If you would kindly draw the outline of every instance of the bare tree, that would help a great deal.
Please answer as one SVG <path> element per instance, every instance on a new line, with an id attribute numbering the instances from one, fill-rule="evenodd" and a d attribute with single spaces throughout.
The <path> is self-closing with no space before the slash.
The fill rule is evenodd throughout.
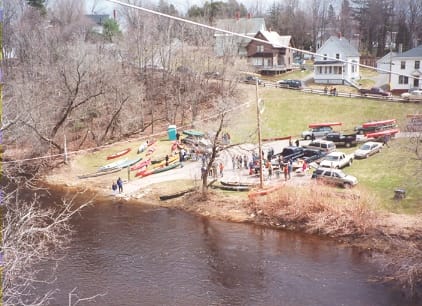
<path id="1" fill-rule="evenodd" d="M 60 203 L 46 207 L 40 203 L 38 194 L 46 191 L 35 189 L 34 180 L 16 174 L 23 171 L 19 168 L 7 166 L 3 168 L 3 174 L 7 179 L 2 181 L 10 183 L 3 188 L 7 191 L 4 195 L 2 212 L 3 222 L 2 234 L 3 242 L 1 249 L 4 258 L 4 262 L 2 274 L 3 279 L 3 305 L 46 305 L 54 293 L 54 289 L 47 289 L 43 292 L 33 292 L 33 287 L 40 283 L 49 284 L 48 288 L 53 288 L 55 266 L 49 265 L 52 271 L 43 273 L 46 277 L 41 276 L 39 269 L 42 263 L 54 261 L 59 262 L 60 258 L 53 256 L 59 251 L 64 249 L 70 240 L 71 227 L 69 222 L 71 218 L 89 204 L 89 201 L 79 206 L 75 200 L 79 193 L 65 199 Z M 25 197 L 32 192 L 33 196 L 26 200 Z"/>

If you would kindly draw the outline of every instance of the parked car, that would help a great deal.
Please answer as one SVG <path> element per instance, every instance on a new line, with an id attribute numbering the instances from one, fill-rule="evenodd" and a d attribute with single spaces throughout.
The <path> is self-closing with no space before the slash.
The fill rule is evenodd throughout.
<path id="1" fill-rule="evenodd" d="M 276 157 L 279 155 L 281 155 L 284 163 L 290 160 L 296 160 L 297 158 L 301 158 L 304 154 L 304 149 L 301 147 L 289 146 L 284 148 L 283 148 L 282 152 L 278 154 L 275 154 L 274 157 Z"/>
<path id="2" fill-rule="evenodd" d="M 378 87 L 373 87 L 370 89 L 363 89 L 363 88 L 359 90 L 360 94 L 366 96 L 371 95 L 378 96 L 382 96 L 387 97 L 391 96 L 391 92 L 385 91 L 382 89 Z"/>
<path id="3" fill-rule="evenodd" d="M 324 140 L 317 140 L 310 142 L 308 145 L 304 146 L 304 148 L 309 149 L 315 149 L 326 152 L 326 153 L 330 153 L 336 150 L 336 146 L 332 141 Z"/>
<path id="4" fill-rule="evenodd" d="M 288 88 L 301 88 L 302 86 L 302 82 L 299 80 L 295 80 L 287 79 L 285 80 L 281 80 L 277 81 L 277 87 Z"/>
<path id="5" fill-rule="evenodd" d="M 337 169 L 323 168 L 318 168 L 313 172 L 312 177 L 314 179 L 322 181 L 326 183 L 344 187 L 347 188 L 354 186 L 358 184 L 358 181 L 356 177 L 349 175 L 345 174 L 342 170 Z"/>
<path id="6" fill-rule="evenodd" d="M 353 161 L 353 155 L 349 155 L 341 152 L 332 152 L 327 155 L 324 158 L 321 162 L 320 165 L 322 167 L 335 168 L 339 169 L 347 166 L 351 166 Z"/>
<path id="7" fill-rule="evenodd" d="M 305 140 L 309 140 L 313 138 L 311 137 L 314 136 L 314 138 L 319 138 L 324 137 L 329 133 L 333 132 L 333 128 L 330 126 L 321 126 L 317 127 L 311 128 L 309 130 L 305 131 L 303 131 L 301 135 Z"/>
<path id="8" fill-rule="evenodd" d="M 401 98 L 408 101 L 422 101 L 422 91 L 421 89 L 418 89 L 414 90 L 401 94 Z"/>
<path id="9" fill-rule="evenodd" d="M 376 153 L 380 152 L 380 151 L 382 147 L 382 143 L 378 142 L 365 142 L 360 148 L 354 152 L 354 157 L 357 158 L 367 158 L 372 155 Z"/>
<path id="10" fill-rule="evenodd" d="M 243 81 L 244 83 L 251 84 L 256 84 L 257 80 L 258 81 L 258 85 L 265 85 L 263 81 L 260 79 L 254 76 L 246 76 Z"/>

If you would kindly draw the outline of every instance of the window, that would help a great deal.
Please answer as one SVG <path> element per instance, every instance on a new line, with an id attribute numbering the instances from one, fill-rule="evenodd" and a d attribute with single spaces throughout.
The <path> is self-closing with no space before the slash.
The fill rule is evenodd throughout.
<path id="1" fill-rule="evenodd" d="M 339 69 L 338 70 L 338 74 L 342 74 L 342 67 L 338 67 Z"/>
<path id="2" fill-rule="evenodd" d="M 399 84 L 408 84 L 408 77 L 406 76 L 399 76 Z"/>
<path id="3" fill-rule="evenodd" d="M 420 69 L 420 61 L 415 61 L 414 69 L 415 68 L 416 69 Z"/>
<path id="4" fill-rule="evenodd" d="M 317 68 L 319 68 L 318 71 L 319 69 L 319 74 L 322 74 L 322 67 L 321 66 Z"/>
<path id="5" fill-rule="evenodd" d="M 332 74 L 332 67 L 330 65 L 329 70 L 329 74 Z"/>
<path id="6" fill-rule="evenodd" d="M 257 52 L 260 53 L 264 52 L 264 46 L 262 45 L 257 45 Z"/>
<path id="7" fill-rule="evenodd" d="M 406 62 L 405 61 L 401 61 L 400 67 L 402 70 L 406 68 Z"/>
<path id="8" fill-rule="evenodd" d="M 327 54 L 324 54 L 324 60 L 327 60 Z"/>
<path id="9" fill-rule="evenodd" d="M 340 54 L 336 54 L 336 59 L 340 59 Z"/>

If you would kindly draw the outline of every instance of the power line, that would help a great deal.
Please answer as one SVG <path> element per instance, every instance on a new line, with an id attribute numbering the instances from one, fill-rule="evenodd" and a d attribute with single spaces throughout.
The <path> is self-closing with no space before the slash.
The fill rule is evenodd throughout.
<path id="1" fill-rule="evenodd" d="M 204 24 L 186 19 L 175 16 L 170 15 L 149 9 L 143 7 L 137 6 L 116 0 L 105 0 L 107 1 L 124 6 L 143 11 L 152 14 L 175 20 L 189 24 L 197 26 L 211 30 L 239 37 L 244 38 L 266 44 L 270 44 L 269 41 L 264 40 L 238 33 Z M 400 76 L 406 76 L 410 78 L 416 78 L 413 76 L 394 72 L 385 69 L 377 68 L 359 63 L 355 63 L 333 57 L 328 56 L 305 50 L 296 48 L 289 46 L 280 46 L 287 49 L 298 52 L 315 56 L 317 56 L 332 60 L 335 60 L 347 64 L 359 65 L 360 67 L 367 68 Z"/>

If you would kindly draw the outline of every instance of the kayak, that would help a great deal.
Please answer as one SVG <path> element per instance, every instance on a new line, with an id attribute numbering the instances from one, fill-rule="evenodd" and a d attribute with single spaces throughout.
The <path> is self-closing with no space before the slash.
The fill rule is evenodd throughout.
<path id="1" fill-rule="evenodd" d="M 142 158 L 143 157 L 137 157 L 139 158 L 132 159 L 125 162 L 120 165 L 119 168 L 124 168 L 129 167 L 139 162 Z"/>
<path id="2" fill-rule="evenodd" d="M 313 128 L 329 126 L 338 126 L 342 125 L 342 122 L 327 122 L 325 123 L 313 123 L 308 125 L 309 128 Z"/>
<path id="3" fill-rule="evenodd" d="M 380 132 L 369 133 L 365 136 L 368 138 L 376 138 L 384 136 L 393 136 L 401 131 L 398 130 L 400 129 L 387 129 L 389 130 L 378 131 Z"/>
<path id="4" fill-rule="evenodd" d="M 111 155 L 107 156 L 107 160 L 108 160 L 120 157 L 130 152 L 131 150 L 131 148 L 127 148 L 127 149 L 120 151 Z"/>

